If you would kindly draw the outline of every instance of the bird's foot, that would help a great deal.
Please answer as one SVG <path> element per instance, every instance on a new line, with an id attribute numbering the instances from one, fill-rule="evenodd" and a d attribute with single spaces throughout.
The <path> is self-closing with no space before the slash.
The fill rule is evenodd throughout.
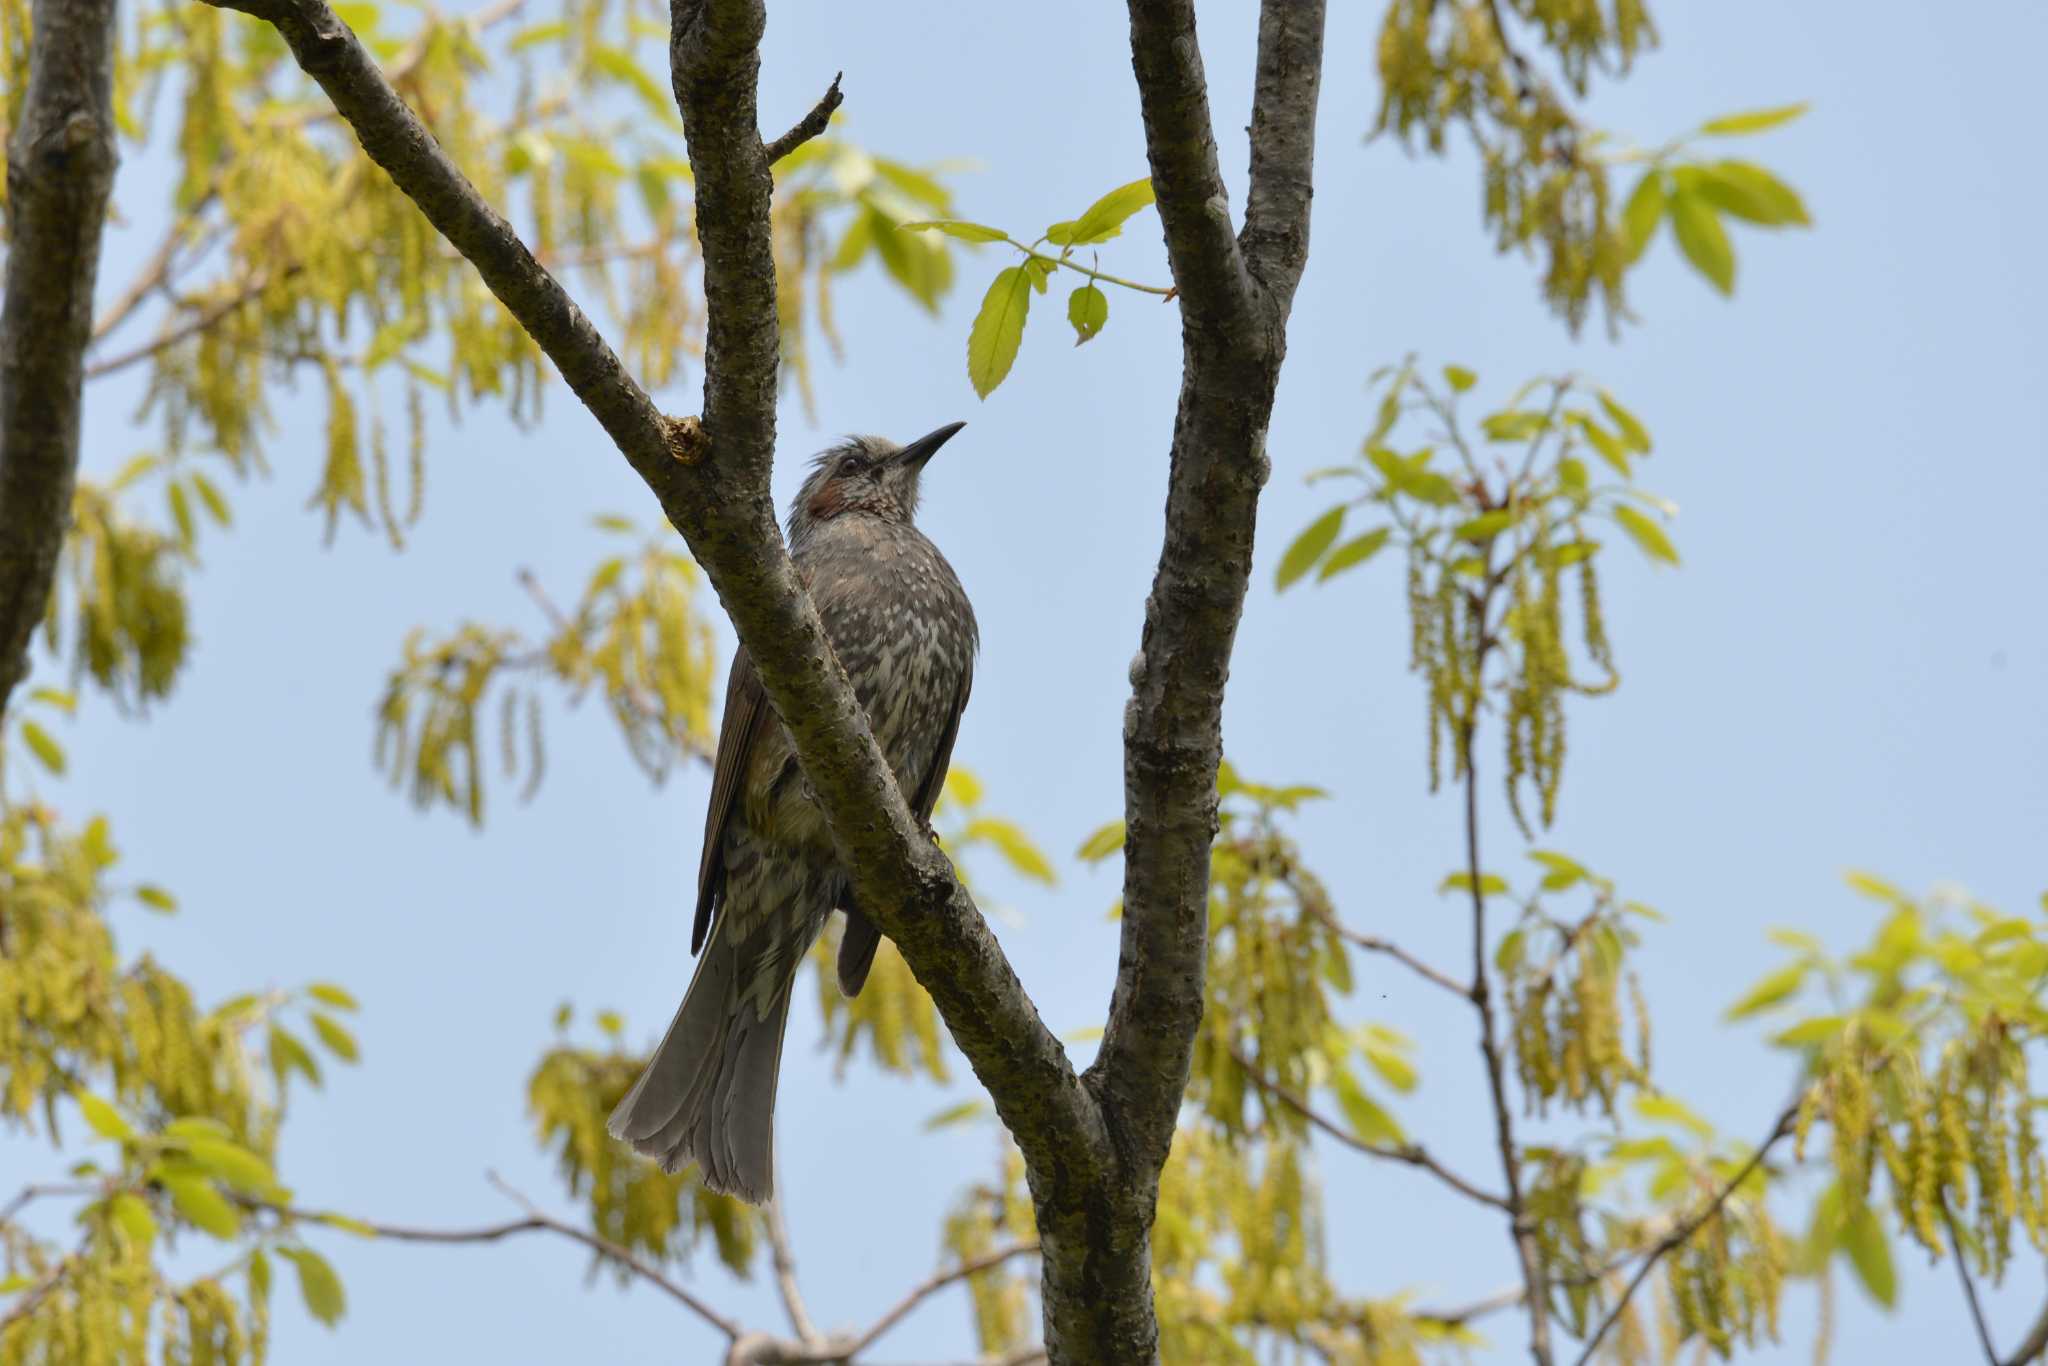
<path id="1" fill-rule="evenodd" d="M 942 846 L 942 838 L 932 825 L 929 817 L 920 817 L 919 823 L 923 833 L 934 846 Z"/>

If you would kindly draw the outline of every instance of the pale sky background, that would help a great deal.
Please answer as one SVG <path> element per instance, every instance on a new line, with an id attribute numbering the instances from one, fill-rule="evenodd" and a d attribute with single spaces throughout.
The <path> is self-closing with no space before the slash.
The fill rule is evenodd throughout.
<path id="1" fill-rule="evenodd" d="M 2040 530 L 2048 505 L 2048 268 L 2042 264 L 2038 78 L 2048 12 L 2036 4 L 1662 3 L 1665 48 L 1594 103 L 1595 120 L 1653 141 L 1713 114 L 1810 98 L 1811 117 L 1745 147 L 1804 191 L 1819 229 L 1789 236 L 1738 230 L 1739 297 L 1714 297 L 1662 241 L 1630 284 L 1643 326 L 1573 343 L 1538 301 L 1533 264 L 1491 252 L 1468 154 L 1437 163 L 1362 138 L 1378 102 L 1372 48 L 1382 3 L 1331 5 L 1313 242 L 1269 443 L 1275 467 L 1226 715 L 1227 750 L 1248 775 L 1330 788 L 1298 831 L 1347 920 L 1448 964 L 1466 956 L 1466 918 L 1433 891 L 1460 851 L 1455 803 L 1425 794 L 1420 685 L 1409 675 L 1397 568 L 1387 561 L 1320 592 L 1273 593 L 1277 554 L 1325 501 L 1300 475 L 1349 457 L 1370 420 L 1364 375 L 1407 351 L 1476 368 L 1493 402 L 1529 375 L 1577 367 L 1610 384 L 1657 434 L 1645 482 L 1678 502 L 1683 570 L 1654 572 L 1624 548 L 1603 574 L 1623 690 L 1570 709 L 1572 748 L 1559 824 L 1547 837 L 1669 914 L 1637 956 L 1658 1019 L 1658 1075 L 1733 1134 L 1758 1136 L 1790 1087 L 1793 1063 L 1718 1014 L 1776 959 L 1764 929 L 1795 921 L 1847 946 L 1874 923 L 1838 875 L 1864 865 L 1916 890 L 1950 878 L 2015 911 L 2048 886 L 2048 668 Z M 653 789 L 595 706 L 552 714 L 547 785 L 530 807 L 499 799 L 484 833 L 405 804 L 370 768 L 371 707 L 406 630 L 472 618 L 537 626 L 514 571 L 572 585 L 602 551 L 590 515 L 654 509 L 596 427 L 559 387 L 536 433 L 482 414 L 433 437 L 426 517 L 403 556 L 354 529 L 325 551 L 308 497 L 321 399 L 282 400 L 272 479 L 235 490 L 236 530 L 208 537 L 193 588 L 197 654 L 170 703 L 136 724 L 94 698 L 64 734 L 74 772 L 50 791 L 67 811 L 109 813 L 132 875 L 174 888 L 185 909 L 169 921 L 119 911 L 126 946 L 157 951 L 206 996 L 332 977 L 360 994 L 365 1062 L 296 1104 L 281 1162 L 303 1201 L 412 1225 L 475 1226 L 513 1212 L 482 1178 L 492 1166 L 555 1211 L 572 1211 L 533 1142 L 522 1090 L 559 1001 L 620 1008 L 651 1039 L 689 979 L 689 904 L 706 782 L 694 771 Z M 980 404 L 963 374 L 967 324 L 999 254 L 970 258 L 936 322 L 865 270 L 840 292 L 850 356 L 817 371 L 819 425 L 786 410 L 778 492 L 793 488 L 798 459 L 847 429 L 911 436 L 958 417 L 970 425 L 931 469 L 923 520 L 974 595 L 986 645 L 957 757 L 1062 861 L 1056 892 L 989 874 L 1005 948 L 1054 1029 L 1100 1024 L 1114 974 L 1116 874 L 1066 857 L 1120 802 L 1120 714 L 1157 538 L 1179 360 L 1173 311 L 1117 294 L 1108 331 L 1076 351 L 1054 299 L 1043 300 L 1008 384 Z M 761 104 L 779 130 L 844 69 L 848 136 L 904 160 L 978 159 L 958 188 L 962 216 L 1032 230 L 1145 171 L 1121 7 L 1063 3 L 1026 12 L 949 3 L 782 4 L 773 5 Z M 779 1109 L 782 1173 L 812 1309 L 826 1325 L 862 1325 L 935 1266 L 938 1214 L 993 1157 L 986 1127 L 922 1136 L 925 1117 L 974 1091 L 829 1070 L 807 984 L 793 1022 Z M 347 1281 L 350 1316 L 329 1333 L 282 1296 L 277 1360 L 715 1361 L 715 1335 L 657 1293 L 585 1284 L 582 1250 L 544 1237 L 449 1251 L 331 1237 L 320 1239 Z M 1325 1152 L 1330 1258 L 1345 1288 L 1450 1304 L 1512 1279 L 1507 1234 L 1412 1173 Z M 1412 1132 L 1458 1168 L 1497 1186 L 1470 1015 L 1381 963 L 1359 963 L 1358 1010 L 1416 1037 L 1425 1084 L 1401 1111 Z M 1903 1304 L 1887 1319 L 1843 1279 L 1836 1361 L 1965 1361 L 1977 1353 L 1952 1275 L 1900 1245 Z M 1254 6 L 1207 4 L 1202 33 L 1226 175 L 1241 203 Z M 118 198 L 137 218 L 109 247 L 108 292 L 162 227 L 162 158 L 131 154 Z M 954 1291 L 891 1334 L 876 1360 L 947 1359 L 967 1346 L 964 1296 Z M 151 439 L 128 426 L 135 386 L 89 391 L 86 469 L 104 475 Z M 705 1256 L 692 1283 L 751 1324 L 780 1326 L 766 1272 L 737 1287 Z M 2023 1251 L 1993 1312 L 2007 1348 L 2040 1304 L 2041 1262 Z M 1104 256 L 1105 269 L 1164 280 L 1156 218 L 1146 213 Z M 1744 1359 L 1805 1361 L 1815 1299 L 1794 1288 L 1782 1346 Z M 1519 873 L 1520 839 L 1490 802 L 1487 863 Z M 0 1147 L 8 1189 L 51 1165 L 46 1151 Z M 1519 1321 L 1499 1319 L 1480 1361 L 1524 1360 Z M 694 410 L 695 373 L 665 403 Z"/>

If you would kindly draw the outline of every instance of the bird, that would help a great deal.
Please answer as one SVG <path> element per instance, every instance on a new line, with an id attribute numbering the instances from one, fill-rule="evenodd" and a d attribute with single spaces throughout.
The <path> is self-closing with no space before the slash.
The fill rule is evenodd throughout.
<path id="1" fill-rule="evenodd" d="M 836 967 L 839 986 L 850 997 L 861 991 L 879 946 L 881 931 L 859 905 L 793 746 L 742 644 L 730 665 L 699 869 L 691 952 L 702 956 L 667 1033 L 608 1121 L 611 1134 L 673 1173 L 694 1161 L 705 1187 L 760 1205 L 773 1191 L 773 1117 L 781 1052 L 795 976 L 833 910 L 846 914 Z M 914 522 L 925 465 L 965 424 L 955 421 L 903 446 L 878 436 L 850 436 L 817 456 L 788 510 L 790 554 L 901 791 L 927 833 L 969 696 L 980 635 L 971 604 L 952 566 Z"/>

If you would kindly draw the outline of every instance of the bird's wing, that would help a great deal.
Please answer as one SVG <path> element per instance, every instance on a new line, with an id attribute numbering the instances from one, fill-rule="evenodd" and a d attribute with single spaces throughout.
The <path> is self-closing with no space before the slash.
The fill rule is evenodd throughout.
<path id="1" fill-rule="evenodd" d="M 714 766 L 712 789 L 708 806 L 692 937 L 692 954 L 700 951 L 709 930 L 715 903 L 724 881 L 723 837 L 750 762 L 756 738 L 772 712 L 745 645 L 737 647 L 729 673 L 726 701 Z"/>
<path id="2" fill-rule="evenodd" d="M 879 927 L 852 902 L 850 893 L 845 907 L 846 921 L 837 962 L 837 976 L 843 992 L 848 998 L 857 995 L 865 983 L 881 938 Z M 971 666 L 963 676 L 930 766 L 916 790 L 909 797 L 909 805 L 921 821 L 928 823 L 946 777 L 962 718 L 971 691 L 972 675 Z"/>

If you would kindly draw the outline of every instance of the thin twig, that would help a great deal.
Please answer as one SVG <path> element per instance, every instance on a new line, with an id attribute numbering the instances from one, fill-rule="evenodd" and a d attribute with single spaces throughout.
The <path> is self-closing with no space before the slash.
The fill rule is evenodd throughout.
<path id="1" fill-rule="evenodd" d="M 1415 1144 L 1378 1144 L 1360 1138 L 1316 1112 L 1306 1100 L 1264 1074 L 1243 1053 L 1233 1053 L 1235 1058 L 1253 1084 L 1280 1101 L 1314 1127 L 1349 1147 L 1364 1154 L 1417 1167 L 1428 1172 L 1453 1189 L 1473 1200 L 1505 1211 L 1508 1207 L 1507 1200 L 1476 1187 L 1443 1165 L 1423 1148 Z"/>
<path id="2" fill-rule="evenodd" d="M 765 146 L 765 155 L 770 167 L 825 130 L 832 115 L 843 102 L 840 84 L 842 73 L 836 73 L 829 88 L 812 109 L 792 128 Z"/>
<path id="3" fill-rule="evenodd" d="M 167 329 L 152 340 L 111 357 L 96 361 L 85 368 L 84 375 L 87 380 L 96 379 L 136 364 L 211 327 L 260 295 L 273 281 L 269 272 L 260 272 L 247 280 L 231 295 L 199 311 L 180 325 Z M 284 279 L 297 274 L 303 267 L 294 261 L 275 278 Z"/>
<path id="4" fill-rule="evenodd" d="M 775 1183 L 776 1191 L 763 1210 L 763 1218 L 770 1245 L 773 1265 L 781 1298 L 792 1329 L 806 1345 L 819 1345 L 823 1340 L 809 1315 L 797 1281 L 795 1259 L 783 1215 L 780 1192 L 784 1186 L 778 1177 Z"/>
<path id="5" fill-rule="evenodd" d="M 215 191 L 209 188 L 192 208 L 181 214 L 126 289 L 94 323 L 88 345 L 95 344 L 122 324 L 141 304 L 150 293 L 166 283 L 171 273 L 176 252 L 184 245 L 193 226 L 215 197 Z"/>
<path id="6" fill-rule="evenodd" d="M 933 1294 L 1018 1256 L 1036 1255 L 1041 1247 L 1036 1241 L 1010 1244 L 964 1262 L 953 1268 L 936 1273 L 910 1290 L 898 1303 L 885 1313 L 865 1332 L 840 1353 L 840 1357 L 849 1359 L 864 1351 Z M 1042 1358 L 1043 1349 L 1026 1349 L 1038 1352 Z M 1036 1359 L 1027 1356 L 1023 1360 Z"/>
<path id="7" fill-rule="evenodd" d="M 0 1208 L 0 1225 L 12 1222 L 21 1210 L 38 1199 L 54 1197 L 88 1196 L 100 1193 L 101 1187 L 85 1183 L 38 1183 L 25 1186 L 4 1208 Z"/>
<path id="8" fill-rule="evenodd" d="M 17 1322 L 28 1317 L 56 1287 L 79 1259 L 79 1255 L 74 1253 L 62 1258 L 40 1282 L 21 1296 L 0 1318 L 0 1339 Z"/>
<path id="9" fill-rule="evenodd" d="M 1940 1211 L 1950 1236 L 1957 1272 L 1977 1335 L 1989 1366 L 2004 1366 L 1994 1345 L 1975 1285 L 1964 1258 L 1964 1250 L 1959 1231 L 1944 1193 L 1940 1198 Z"/>
<path id="10" fill-rule="evenodd" d="M 1709 1201 L 1691 1217 L 1681 1220 L 1650 1249 L 1609 1312 L 1586 1343 L 1577 1366 L 1588 1366 L 1603 1339 L 1623 1314 L 1629 1302 L 1656 1264 L 1667 1254 L 1683 1244 L 1719 1212 L 1736 1191 L 1761 1166 L 1772 1147 L 1793 1132 L 1804 1091 L 1779 1114 L 1772 1129 L 1746 1162 L 1720 1187 Z"/>
<path id="11" fill-rule="evenodd" d="M 2015 1352 L 2005 1360 L 2004 1366 L 2029 1366 L 2048 1352 L 2048 1306 L 2045 1306 Z"/>
<path id="12" fill-rule="evenodd" d="M 1469 995 L 1480 1018 L 1480 1042 L 1507 1191 L 1505 1206 L 1524 1283 L 1530 1320 L 1530 1351 L 1537 1366 L 1551 1366 L 1547 1291 L 1542 1255 L 1524 1205 L 1519 1172 L 1520 1152 L 1514 1136 L 1512 1115 L 1507 1094 L 1503 1056 L 1496 1040 L 1487 973 L 1485 902 L 1480 865 L 1474 721 L 1467 719 L 1463 725 L 1460 740 L 1465 778 L 1466 874 L 1473 912 L 1473 979 Z M 1485 646 L 1482 642 L 1475 670 L 1483 674 Z M 1480 618 L 1485 621 L 1485 604 L 1482 599 Z"/>
<path id="13" fill-rule="evenodd" d="M 1432 983 L 1464 999 L 1470 999 L 1470 987 L 1422 961 L 1391 941 L 1352 929 L 1327 910 L 1316 908 L 1313 912 L 1344 940 L 1361 949 L 1391 957 Z"/>

